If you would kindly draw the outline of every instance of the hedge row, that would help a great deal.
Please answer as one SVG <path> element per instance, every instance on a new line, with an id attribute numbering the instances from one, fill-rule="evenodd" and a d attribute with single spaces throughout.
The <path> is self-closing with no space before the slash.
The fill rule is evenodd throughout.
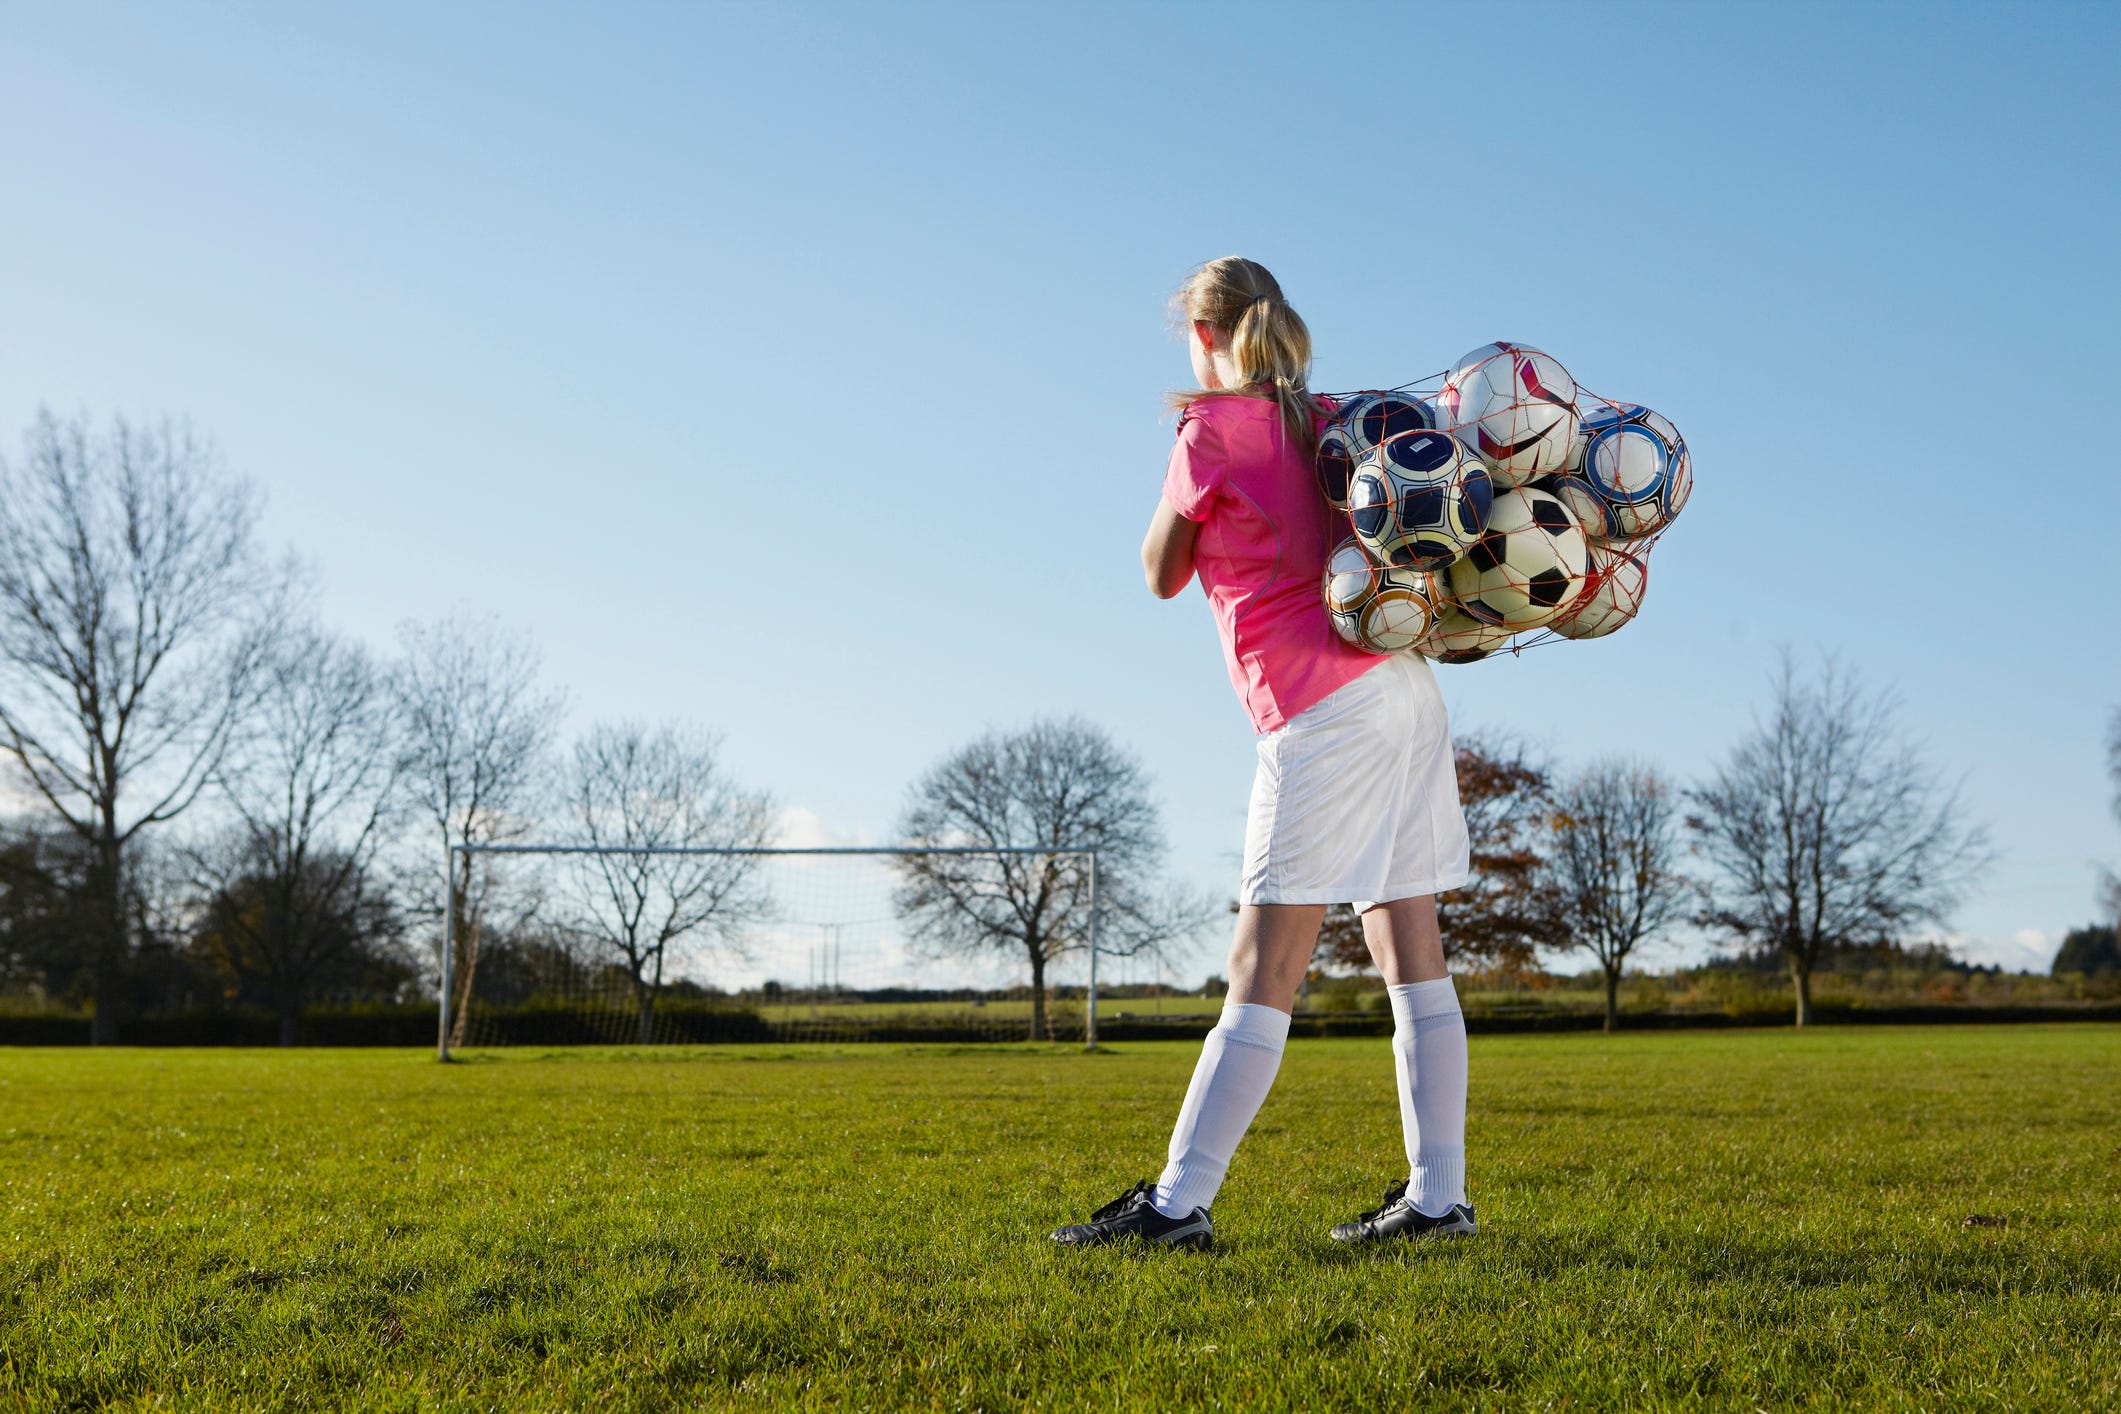
<path id="1" fill-rule="evenodd" d="M 671 1044 L 844 1042 L 965 1043 L 1025 1040 L 1022 1020 L 976 1026 L 955 1020 L 929 1023 L 917 1018 L 811 1019 L 775 1024 L 745 1009 L 673 1007 L 657 1016 L 657 1042 Z M 474 1045 L 529 1045 L 632 1044 L 638 1036 L 633 1020 L 620 1013 L 541 1008 L 483 1013 L 468 1041 Z M 2121 1022 L 2121 1004 L 2071 1006 L 1922 1006 L 1814 1009 L 1820 1024 L 1947 1024 L 2053 1022 Z M 126 1019 L 119 1028 L 123 1045 L 275 1047 L 279 1039 L 279 1021 L 270 1015 L 244 1012 L 200 1012 Z M 432 1046 L 437 1016 L 432 1006 L 343 1012 L 311 1011 L 301 1020 L 297 1044 L 311 1047 Z M 1595 1012 L 1524 1011 L 1468 1016 L 1468 1030 L 1479 1035 L 1597 1030 L 1603 1019 Z M 89 1044 L 88 1019 L 58 1015 L 0 1015 L 0 1045 L 64 1046 Z M 1662 1030 L 1789 1026 L 1791 1010 L 1745 1014 L 1657 1012 L 1624 1014 L 1625 1030 Z M 1100 1038 L 1114 1042 L 1199 1039 L 1215 1021 L 1209 1014 L 1189 1017 L 1109 1019 L 1100 1024 Z M 1388 1014 L 1316 1012 L 1296 1016 L 1292 1036 L 1388 1036 L 1393 1025 Z M 1062 1040 L 1081 1040 L 1080 1020 L 1060 1022 Z"/>

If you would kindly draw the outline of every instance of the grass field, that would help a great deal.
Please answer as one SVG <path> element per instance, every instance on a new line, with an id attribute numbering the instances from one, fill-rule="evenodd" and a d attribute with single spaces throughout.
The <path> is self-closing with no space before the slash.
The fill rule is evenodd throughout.
<path id="1" fill-rule="evenodd" d="M 1044 1232 L 1155 1169 L 1196 1048 L 1142 1044 L 1091 1056 L 1023 1046 L 494 1053 L 445 1068 L 418 1054 L 361 1052 L 0 1051 L 0 1407 L 256 1409 L 1081 1408 L 1598 1408 L 1830 1406 L 2083 1409 L 2121 1404 L 2121 1031 L 2075 1027 L 1475 1038 L 1469 1168 L 1483 1231 L 1457 1246 L 1345 1253 L 1322 1230 L 1367 1202 L 1402 1163 L 1383 1041 L 1298 1041 L 1216 1207 L 1221 1246 L 1214 1254 L 1051 1250 Z"/>

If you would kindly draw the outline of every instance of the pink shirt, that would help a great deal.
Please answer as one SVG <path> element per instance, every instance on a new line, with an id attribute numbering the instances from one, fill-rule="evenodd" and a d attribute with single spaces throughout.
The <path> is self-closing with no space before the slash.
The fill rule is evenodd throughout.
<path id="1" fill-rule="evenodd" d="M 1199 524 L 1194 564 L 1217 624 L 1232 682 L 1258 733 L 1269 732 L 1387 659 L 1347 644 L 1333 629 L 1321 598 L 1324 563 L 1346 527 L 1334 528 L 1307 449 L 1292 446 L 1283 431 L 1278 404 L 1268 399 L 1229 395 L 1200 398 L 1182 414 L 1162 493 L 1176 513 Z"/>

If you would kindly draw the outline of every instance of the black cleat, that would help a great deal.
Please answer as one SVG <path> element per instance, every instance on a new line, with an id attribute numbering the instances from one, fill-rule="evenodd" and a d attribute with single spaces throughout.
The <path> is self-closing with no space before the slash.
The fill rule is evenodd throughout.
<path id="1" fill-rule="evenodd" d="M 1132 1238 L 1155 1244 L 1204 1251 L 1212 1246 L 1213 1229 L 1208 1210 L 1196 1207 L 1189 1215 L 1178 1218 L 1165 1217 L 1153 1205 L 1154 1185 L 1143 1181 L 1122 1196 L 1093 1213 L 1088 1223 L 1064 1226 L 1051 1234 L 1052 1241 L 1065 1245 L 1100 1245 Z"/>
<path id="2" fill-rule="evenodd" d="M 1468 1236 L 1476 1231 L 1474 1209 L 1468 1204 L 1455 1204 L 1442 1216 L 1432 1217 L 1420 1213 L 1406 1198 L 1407 1182 L 1399 1181 L 1387 1190 L 1380 1205 L 1352 1222 L 1336 1224 L 1329 1234 L 1335 1242 L 1354 1244 L 1402 1236 L 1411 1239 Z"/>

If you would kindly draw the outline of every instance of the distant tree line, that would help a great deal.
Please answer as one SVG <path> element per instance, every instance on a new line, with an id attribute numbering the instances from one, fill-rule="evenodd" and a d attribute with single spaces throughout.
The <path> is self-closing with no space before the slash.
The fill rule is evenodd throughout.
<path id="1" fill-rule="evenodd" d="M 1812 1021 L 1812 975 L 1838 958 L 1903 949 L 1946 921 L 1992 858 L 1983 829 L 1969 822 L 1954 785 L 1906 741 L 1891 694 L 1867 690 L 1831 658 L 1806 675 L 1786 653 L 1775 672 L 1766 709 L 1704 781 L 1681 787 L 1647 764 L 1613 757 L 1566 774 L 1517 741 L 1474 734 L 1459 745 L 1459 784 L 1473 841 L 1472 882 L 1439 902 L 1447 953 L 1471 965 L 1529 971 L 1541 955 L 1583 954 L 1603 975 L 1608 1029 L 1617 1026 L 1619 978 L 1643 948 L 1689 925 L 1722 942 L 1735 958 L 1786 969 L 1800 1027 Z M 1321 943 L 1322 962 L 1348 969 L 1368 961 L 1355 920 L 1338 918 Z M 2114 767 L 2121 791 L 2121 746 Z"/>
<path id="2" fill-rule="evenodd" d="M 258 498 L 189 427 L 43 415 L 28 429 L 20 458 L 0 458 L 0 994 L 89 1011 L 94 1042 L 118 1041 L 128 1014 L 214 1008 L 270 1009 L 292 1045 L 305 1008 L 323 1000 L 407 1003 L 437 996 L 443 937 L 452 938 L 445 1028 L 462 1045 L 473 1004 L 624 993 L 644 1042 L 655 1034 L 655 1012 L 685 954 L 738 942 L 774 909 L 752 857 L 728 853 L 771 845 L 777 832 L 771 798 L 730 778 L 714 737 L 687 723 L 599 722 L 561 749 L 562 695 L 541 686 L 533 646 L 491 622 L 406 623 L 384 657 L 318 623 L 303 566 L 269 556 L 257 539 Z M 1199 929 L 1205 903 L 1163 883 L 1160 816 L 1141 767 L 1094 726 L 1057 719 L 978 739 L 940 763 L 913 787 L 900 833 L 907 844 L 1025 852 L 896 856 L 897 906 L 915 942 L 938 954 L 1002 951 L 1028 968 L 1037 1030 L 1047 1031 L 1047 969 L 1089 944 L 1093 898 L 1102 950 L 1119 956 L 1168 945 Z M 614 850 L 518 862 L 492 849 L 536 839 Z"/>
<path id="3" fill-rule="evenodd" d="M 636 998 L 645 1035 L 675 949 L 724 937 L 756 913 L 760 901 L 709 862 L 662 859 L 623 869 L 603 860 L 532 874 L 470 851 L 454 854 L 455 877 L 443 878 L 444 846 L 502 843 L 542 830 L 580 841 L 692 846 L 757 846 L 772 834 L 770 801 L 728 779 L 714 738 L 684 724 L 595 724 L 564 757 L 556 748 L 561 696 L 539 686 L 534 650 L 494 624 L 453 620 L 403 625 L 394 654 L 384 659 L 316 621 L 304 568 L 264 553 L 252 488 L 225 472 L 213 448 L 182 425 L 63 420 L 44 413 L 28 431 L 20 458 L 0 458 L 0 791 L 17 802 L 0 831 L 0 987 L 17 996 L 90 1007 L 95 1042 L 117 1041 L 128 1013 L 218 1006 L 270 1008 L 291 1044 L 303 1008 L 322 999 L 400 1001 L 431 995 L 444 910 L 454 913 L 454 1023 L 473 988 L 534 990 L 564 975 L 620 974 Z"/>
<path id="4" fill-rule="evenodd" d="M 562 749 L 562 695 L 540 685 L 533 646 L 489 621 L 406 623 L 384 657 L 318 623 L 305 570 L 259 545 L 256 494 L 186 427 L 40 417 L 0 469 L 0 804 L 16 802 L 0 823 L 0 992 L 89 1009 L 95 1042 L 119 1040 L 126 1014 L 214 1006 L 270 1009 L 291 1044 L 304 1009 L 324 999 L 406 1002 L 436 995 L 440 938 L 453 938 L 446 1024 L 461 1045 L 472 1003 L 593 988 L 626 995 L 645 1041 L 683 954 L 736 943 L 775 907 L 747 857 L 645 851 L 762 848 L 776 835 L 771 798 L 730 778 L 714 737 L 681 721 L 596 723 Z M 1950 782 L 1904 739 L 1895 704 L 1830 660 L 1808 675 L 1785 654 L 1766 709 L 1707 778 L 1683 787 L 1642 761 L 1609 758 L 1566 773 L 1521 742 L 1490 733 L 1460 743 L 1457 776 L 1473 843 L 1471 881 L 1438 904 L 1447 951 L 1462 965 L 1528 971 L 1540 956 L 1583 955 L 1602 972 L 1611 1027 L 1621 975 L 1646 947 L 1689 925 L 1788 973 L 1800 1026 L 1811 1020 L 1811 975 L 1837 957 L 1905 945 L 1943 924 L 1990 856 Z M 1094 899 L 1101 954 L 1151 953 L 1200 935 L 1220 909 L 1164 880 L 1161 819 L 1142 767 L 1094 725 L 1067 718 L 988 734 L 947 755 L 912 784 L 899 824 L 895 907 L 915 944 L 937 954 L 1000 954 L 1023 964 L 1041 1032 L 1051 967 L 1088 947 Z M 535 838 L 638 851 L 517 865 L 486 848 Z M 2055 968 L 2093 974 L 2120 961 L 2110 925 L 2069 938 Z M 1336 909 L 1320 940 L 1320 963 L 1351 970 L 1368 963 L 1357 920 Z M 2121 712 L 2115 713 L 2107 758 L 2121 820 Z M 2107 910 L 2121 914 L 2121 880 L 2106 877 Z"/>

